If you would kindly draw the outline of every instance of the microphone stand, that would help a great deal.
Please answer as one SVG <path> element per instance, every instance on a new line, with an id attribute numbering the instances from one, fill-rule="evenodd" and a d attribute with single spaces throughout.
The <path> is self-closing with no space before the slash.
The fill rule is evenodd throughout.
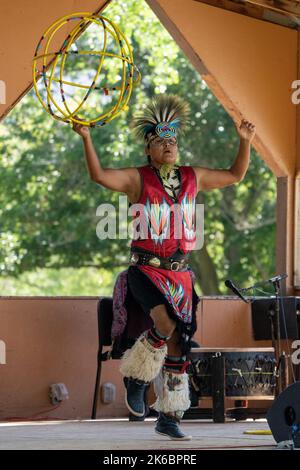
<path id="1" fill-rule="evenodd" d="M 246 303 L 250 302 L 244 298 L 242 294 L 256 287 L 265 285 L 268 283 L 272 283 L 275 293 L 275 311 L 270 309 L 271 334 L 272 346 L 274 349 L 276 364 L 274 368 L 274 375 L 276 383 L 275 388 L 275 398 L 286 388 L 288 381 L 286 363 L 286 357 L 284 351 L 282 354 L 281 344 L 280 321 L 280 301 L 279 297 L 280 291 L 280 281 L 286 278 L 287 274 L 279 275 L 262 282 L 253 285 L 253 286 L 246 288 L 239 288 L 229 280 L 225 281 L 225 285 L 230 288 L 230 284 L 233 285 L 233 292 L 236 290 L 240 293 L 234 292 L 241 297 Z"/>

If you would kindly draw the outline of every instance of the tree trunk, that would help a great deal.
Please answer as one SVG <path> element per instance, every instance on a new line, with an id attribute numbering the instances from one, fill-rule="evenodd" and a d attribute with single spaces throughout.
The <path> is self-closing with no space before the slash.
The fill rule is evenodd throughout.
<path id="1" fill-rule="evenodd" d="M 221 294 L 218 286 L 219 284 L 214 264 L 213 264 L 212 260 L 207 251 L 205 243 L 201 250 L 195 251 L 191 253 L 192 268 L 200 285 L 202 291 L 202 295 L 216 295 Z"/>

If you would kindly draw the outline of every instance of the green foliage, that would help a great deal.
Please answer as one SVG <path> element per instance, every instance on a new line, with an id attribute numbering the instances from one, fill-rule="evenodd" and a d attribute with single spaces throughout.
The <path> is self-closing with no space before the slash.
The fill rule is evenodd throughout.
<path id="1" fill-rule="evenodd" d="M 31 90 L 9 115 L 0 128 L 0 221 L 0 283 L 2 294 L 53 295 L 69 294 L 88 295 L 102 295 L 111 291 L 116 273 L 126 267 L 131 240 L 98 240 L 96 233 L 97 218 L 96 209 L 101 203 L 112 203 L 117 209 L 119 196 L 89 180 L 80 139 L 67 125 L 54 120 L 47 115 Z M 113 168 L 143 165 L 146 161 L 142 142 L 137 142 L 130 129 L 129 123 L 144 101 L 155 94 L 166 92 L 177 94 L 190 102 L 192 119 L 190 129 L 180 142 L 179 163 L 216 168 L 228 168 L 233 162 L 238 150 L 238 139 L 233 122 L 147 5 L 141 0 L 126 1 L 126 9 L 122 0 L 114 0 L 105 11 L 106 16 L 116 22 L 132 43 L 135 60 L 142 74 L 141 85 L 133 91 L 129 109 L 102 129 L 92 129 L 93 141 L 103 167 Z M 192 254 L 191 263 L 200 282 L 198 289 L 202 294 L 226 292 L 223 281 L 227 276 L 237 280 L 241 286 L 274 274 L 275 266 L 275 213 L 276 183 L 275 178 L 253 149 L 250 167 L 244 180 L 237 185 L 200 194 L 199 202 L 205 202 L 205 245 L 216 279 L 210 292 L 202 286 L 201 279 L 205 278 L 207 267 L 197 251 Z M 117 64 L 113 62 L 108 72 L 107 80 L 117 75 Z M 91 31 L 88 41 L 93 45 L 95 32 Z M 105 282 L 101 282 L 101 276 L 105 276 Z"/>

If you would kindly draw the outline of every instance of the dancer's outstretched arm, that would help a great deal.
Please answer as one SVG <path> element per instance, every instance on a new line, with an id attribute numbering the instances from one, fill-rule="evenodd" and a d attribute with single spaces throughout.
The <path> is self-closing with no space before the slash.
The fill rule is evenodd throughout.
<path id="1" fill-rule="evenodd" d="M 118 169 L 103 168 L 100 161 L 93 144 L 89 129 L 88 127 L 74 122 L 73 127 L 74 131 L 78 133 L 82 138 L 84 146 L 86 162 L 90 178 L 105 188 L 115 191 L 124 193 L 128 195 L 130 202 L 135 202 L 139 197 L 141 184 L 138 170 L 134 167 Z"/>

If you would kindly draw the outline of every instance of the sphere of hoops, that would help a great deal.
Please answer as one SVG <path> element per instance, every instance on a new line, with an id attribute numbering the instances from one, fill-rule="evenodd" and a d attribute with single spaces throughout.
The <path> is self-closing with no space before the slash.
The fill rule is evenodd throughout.
<path id="1" fill-rule="evenodd" d="M 134 64 L 131 46 L 125 36 L 113 22 L 104 16 L 87 13 L 74 13 L 55 21 L 43 34 L 36 48 L 33 61 L 33 83 L 36 94 L 44 109 L 55 119 L 69 123 L 76 122 L 90 127 L 103 126 L 119 115 L 127 106 L 134 86 L 140 81 L 140 73 Z M 64 71 L 67 58 L 73 54 L 99 56 L 98 66 L 92 81 L 89 85 L 64 80 Z M 95 89 L 107 95 L 111 93 L 117 93 L 116 102 L 108 111 L 101 114 L 92 119 L 80 118 L 76 114 L 84 111 L 87 99 Z M 73 50 L 72 46 L 83 31 L 91 23 L 98 25 L 103 31 L 103 43 L 100 51 Z M 97 83 L 106 57 L 121 59 L 121 84 L 109 87 Z M 75 109 L 71 110 L 64 89 L 65 85 L 87 89 L 84 97 Z M 76 25 L 66 37 L 58 51 L 51 51 L 51 44 L 56 33 L 67 23 L 73 21 L 77 21 Z M 117 47 L 117 52 L 107 52 L 107 46 L 109 34 Z M 53 94 L 52 87 L 54 83 L 58 84 L 60 95 L 60 100 Z M 55 77 L 55 71 L 58 66 L 59 78 Z M 40 86 L 44 88 L 44 97 L 41 93 Z"/>

